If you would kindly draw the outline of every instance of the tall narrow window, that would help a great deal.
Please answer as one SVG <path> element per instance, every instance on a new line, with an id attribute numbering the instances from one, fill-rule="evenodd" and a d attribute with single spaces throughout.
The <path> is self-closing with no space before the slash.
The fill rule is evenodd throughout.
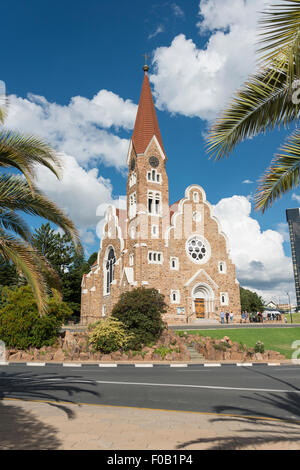
<path id="1" fill-rule="evenodd" d="M 135 192 L 129 196 L 129 215 L 130 219 L 134 217 L 135 217 L 136 213 L 136 194 Z"/>
<path id="2" fill-rule="evenodd" d="M 151 215 L 152 214 L 153 208 L 153 194 L 154 193 L 150 192 L 148 194 L 148 211 Z"/>
<path id="3" fill-rule="evenodd" d="M 106 261 L 105 267 L 106 269 L 106 292 L 107 294 L 110 293 L 110 288 L 111 284 L 114 279 L 114 265 L 116 261 L 114 249 L 112 248 L 110 248 Z"/>
<path id="4" fill-rule="evenodd" d="M 151 228 L 152 233 L 152 237 L 155 238 L 157 238 L 159 235 L 159 229 L 158 225 L 153 224 Z"/>
<path id="5" fill-rule="evenodd" d="M 148 213 L 150 214 L 157 215 L 161 215 L 161 193 L 159 192 L 148 191 Z"/>
<path id="6" fill-rule="evenodd" d="M 199 203 L 199 192 L 195 191 L 193 193 L 193 199 L 195 203 Z"/>
<path id="7" fill-rule="evenodd" d="M 156 193 L 155 196 L 155 214 L 159 215 L 161 211 L 161 197 L 160 193 Z"/>
<path id="8" fill-rule="evenodd" d="M 152 171 L 148 171 L 147 174 L 147 181 L 151 182 L 152 183 L 161 183 L 161 174 L 159 173 L 154 169 Z"/>
<path id="9" fill-rule="evenodd" d="M 228 306 L 229 302 L 229 300 L 228 293 L 221 293 L 220 296 L 221 305 L 226 306 Z"/>
<path id="10" fill-rule="evenodd" d="M 174 257 L 170 258 L 170 269 L 174 270 L 178 270 L 179 268 L 179 262 L 177 257 Z"/>
<path id="11" fill-rule="evenodd" d="M 226 263 L 222 261 L 220 262 L 219 263 L 219 273 L 226 274 Z"/>

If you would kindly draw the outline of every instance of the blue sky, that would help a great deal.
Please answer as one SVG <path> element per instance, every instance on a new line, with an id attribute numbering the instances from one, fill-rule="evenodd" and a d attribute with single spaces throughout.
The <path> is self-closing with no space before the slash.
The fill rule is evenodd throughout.
<path id="1" fill-rule="evenodd" d="M 283 130 L 242 143 L 229 159 L 216 162 L 209 159 L 205 151 L 205 133 L 210 122 L 225 105 L 232 93 L 253 69 L 255 61 L 254 43 L 257 12 L 263 2 L 256 0 L 202 0 L 174 1 L 116 0 L 60 1 L 12 0 L 3 3 L 1 9 L 2 54 L 0 79 L 5 82 L 11 105 L 6 126 L 43 136 L 68 156 L 66 168 L 72 175 L 69 182 L 63 180 L 64 191 L 44 172 L 40 175 L 41 187 L 67 210 L 82 231 L 87 252 L 91 253 L 99 248 L 99 240 L 94 233 L 99 217 L 94 216 L 98 204 L 108 203 L 126 192 L 126 173 L 124 159 L 131 133 L 143 78 L 143 53 L 149 54 L 150 73 L 161 132 L 167 154 L 171 202 L 183 197 L 185 188 L 194 182 L 203 186 L 211 203 L 217 206 L 217 214 L 230 232 L 230 208 L 240 203 L 245 233 L 254 229 L 256 238 L 249 255 L 247 245 L 243 256 L 237 240 L 237 216 L 235 232 L 229 233 L 242 284 L 285 301 L 287 290 L 293 291 L 289 246 L 285 221 L 285 209 L 299 206 L 293 192 L 285 196 L 262 216 L 254 211 L 247 213 L 247 201 L 251 201 L 257 182 L 288 132 Z M 269 235 L 274 242 L 274 251 L 279 250 L 272 263 L 264 259 L 264 246 L 269 244 Z M 253 272 L 253 260 L 263 266 L 260 274 Z"/>

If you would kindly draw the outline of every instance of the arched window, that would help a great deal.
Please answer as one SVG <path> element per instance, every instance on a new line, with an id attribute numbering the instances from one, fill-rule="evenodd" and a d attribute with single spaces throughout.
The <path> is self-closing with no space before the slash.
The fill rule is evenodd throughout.
<path id="1" fill-rule="evenodd" d="M 109 250 L 107 258 L 105 263 L 106 273 L 105 272 L 106 280 L 106 294 L 110 293 L 110 288 L 111 284 L 114 279 L 114 265 L 116 261 L 114 249 L 111 247 Z"/>
<path id="2" fill-rule="evenodd" d="M 178 270 L 179 266 L 179 262 L 177 257 L 171 257 L 170 260 L 170 269 L 177 270 Z"/>
<path id="3" fill-rule="evenodd" d="M 219 273 L 226 274 L 226 263 L 222 261 L 220 262 L 219 263 Z"/>
<path id="4" fill-rule="evenodd" d="M 152 183 L 157 183 L 161 184 L 161 174 L 159 173 L 154 169 L 152 170 L 147 172 L 147 180 Z"/>

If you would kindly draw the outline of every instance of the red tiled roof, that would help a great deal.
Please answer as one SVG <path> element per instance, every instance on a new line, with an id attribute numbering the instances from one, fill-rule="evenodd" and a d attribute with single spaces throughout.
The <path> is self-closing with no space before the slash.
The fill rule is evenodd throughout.
<path id="1" fill-rule="evenodd" d="M 149 80 L 146 71 L 145 73 L 139 104 L 134 128 L 132 138 L 132 140 L 136 153 L 140 154 L 144 153 L 149 143 L 153 137 L 155 135 L 164 153 L 165 153 L 159 127 L 151 91 Z"/>

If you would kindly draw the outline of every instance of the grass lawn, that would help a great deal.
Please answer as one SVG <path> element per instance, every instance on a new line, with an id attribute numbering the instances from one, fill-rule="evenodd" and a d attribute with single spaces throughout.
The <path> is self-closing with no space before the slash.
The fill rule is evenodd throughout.
<path id="1" fill-rule="evenodd" d="M 238 329 L 198 330 L 189 330 L 188 334 L 196 334 L 207 338 L 207 336 L 218 339 L 222 339 L 224 336 L 228 336 L 233 342 L 241 342 L 249 347 L 254 347 L 257 341 L 263 341 L 266 350 L 272 350 L 277 351 L 284 355 L 287 358 L 291 358 L 292 354 L 294 351 L 291 347 L 292 343 L 297 340 L 300 340 L 300 327 L 296 328 L 264 328 Z"/>
<path id="2" fill-rule="evenodd" d="M 298 313 L 293 313 L 292 316 L 293 323 L 297 323 L 300 324 L 300 313 L 296 312 Z M 290 314 L 285 314 L 286 317 L 288 321 L 288 323 L 291 323 L 291 318 Z"/>

